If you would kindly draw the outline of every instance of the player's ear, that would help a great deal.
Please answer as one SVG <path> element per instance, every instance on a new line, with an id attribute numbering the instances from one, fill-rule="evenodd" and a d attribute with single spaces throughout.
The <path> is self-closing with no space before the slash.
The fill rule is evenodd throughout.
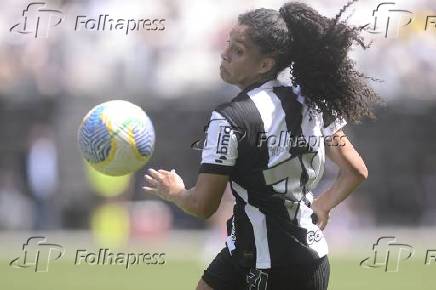
<path id="1" fill-rule="evenodd" d="M 259 68 L 259 73 L 261 74 L 265 74 L 273 70 L 273 69 L 275 65 L 275 59 L 269 56 L 267 57 L 265 57 L 261 60 Z"/>

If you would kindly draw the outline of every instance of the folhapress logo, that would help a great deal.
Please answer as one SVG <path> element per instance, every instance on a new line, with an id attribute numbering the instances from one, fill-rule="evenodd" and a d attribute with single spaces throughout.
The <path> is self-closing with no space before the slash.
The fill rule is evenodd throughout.
<path id="1" fill-rule="evenodd" d="M 18 268 L 34 268 L 34 272 L 47 272 L 50 262 L 60 259 L 64 254 L 64 250 L 62 246 L 57 244 L 47 243 L 47 238 L 39 236 L 37 237 L 30 237 L 24 245 L 23 243 L 23 251 L 22 256 L 18 257 L 14 259 L 10 262 L 10 266 Z"/>
<path id="2" fill-rule="evenodd" d="M 167 19 L 159 17 L 124 18 L 116 17 L 106 13 L 101 13 L 97 15 L 77 15 L 74 17 L 75 21 L 71 27 L 73 31 L 92 32 L 110 32 L 114 31 L 119 32 L 124 32 L 125 36 L 133 32 L 146 31 L 162 31 L 166 29 L 165 23 Z M 55 27 L 60 25 L 65 18 L 68 19 L 68 11 L 64 17 L 64 13 L 60 10 L 52 9 L 48 9 L 46 2 L 32 2 L 22 11 L 22 19 L 19 23 L 15 24 L 10 28 L 10 32 L 14 32 L 26 35 L 31 35 L 35 38 L 42 37 L 48 38 L 49 34 Z"/>
<path id="3" fill-rule="evenodd" d="M 361 266 L 367 268 L 384 268 L 385 272 L 398 272 L 400 262 L 410 259 L 414 253 L 414 249 L 411 245 L 398 243 L 396 242 L 396 238 L 392 236 L 386 237 L 380 237 L 377 241 L 373 246 L 373 256 L 365 259 L 360 263 Z"/>
<path id="4" fill-rule="evenodd" d="M 50 9 L 46 8 L 47 4 L 43 2 L 32 2 L 23 10 L 22 14 L 23 18 L 22 21 L 12 26 L 10 29 L 11 32 L 16 32 L 22 34 L 28 34 L 33 35 L 34 38 L 43 37 L 48 37 L 49 31 L 53 28 L 57 26 L 62 22 L 63 18 L 63 14 L 60 10 Z"/>
<path id="5" fill-rule="evenodd" d="M 204 126 L 203 131 L 204 129 L 204 137 L 196 140 L 190 145 L 191 149 L 198 150 L 203 150 L 207 146 L 207 142 L 209 133 L 214 134 L 213 136 L 217 138 L 216 153 L 223 154 L 227 154 L 231 134 L 234 134 L 236 137 L 238 142 L 242 141 L 246 136 L 246 131 L 245 129 L 227 125 L 219 127 L 218 132 L 214 131 L 215 132 L 209 132 L 209 128 L 212 122 L 223 121 L 228 121 L 224 117 L 219 119 L 213 119 L 209 121 L 208 125 Z M 222 163 L 222 160 L 217 160 L 218 163 Z"/>

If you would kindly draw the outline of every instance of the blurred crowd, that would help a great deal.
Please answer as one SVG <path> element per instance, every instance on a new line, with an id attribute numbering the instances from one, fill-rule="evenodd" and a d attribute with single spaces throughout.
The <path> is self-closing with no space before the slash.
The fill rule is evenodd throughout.
<path id="1" fill-rule="evenodd" d="M 155 1 L 149 0 L 116 1 L 82 0 L 46 1 L 47 8 L 61 10 L 62 22 L 37 37 L 9 29 L 16 24 L 23 30 L 23 11 L 29 2 L 6 0 L 0 2 L 0 127 L 0 229 L 33 229 L 84 228 L 91 226 L 92 214 L 96 207 L 107 201 L 109 197 L 96 194 L 77 149 L 75 138 L 80 119 L 94 104 L 111 99 L 126 99 L 141 105 L 152 117 L 158 134 L 157 149 L 150 166 L 177 168 L 192 186 L 201 156 L 189 148 L 190 142 L 200 135 L 214 105 L 231 98 L 237 90 L 221 82 L 218 72 L 221 50 L 224 46 L 229 31 L 240 13 L 256 7 L 279 8 L 283 1 L 244 0 L 240 1 L 168 0 Z M 436 124 L 433 114 L 436 103 L 436 24 L 432 23 L 424 30 L 427 15 L 436 15 L 435 1 L 396 1 L 396 9 L 410 9 L 414 18 L 412 23 L 396 32 L 390 28 L 388 37 L 368 32 L 363 33 L 367 43 L 372 42 L 370 50 L 355 49 L 351 54 L 358 68 L 367 75 L 383 81 L 371 83 L 388 104 L 379 113 L 379 121 L 350 127 L 348 132 L 368 160 L 370 175 L 367 185 L 345 203 L 338 225 L 417 224 L 436 224 L 436 183 L 436 138 L 431 133 Z M 165 31 L 135 31 L 127 35 L 121 31 L 74 31 L 74 24 L 78 14 L 96 19 L 105 13 L 115 18 L 132 19 L 157 17 L 165 19 Z M 361 25 L 374 22 L 373 11 L 380 2 L 371 0 L 358 3 L 348 12 L 350 24 Z M 115 201 L 128 202 L 150 199 L 140 193 L 141 171 Z M 310 5 L 332 18 L 347 1 L 310 1 Z M 172 218 L 159 216 L 173 221 L 174 227 L 205 227 L 168 205 Z M 334 179 L 335 168 L 328 163 L 325 179 L 318 193 Z M 378 16 L 379 30 L 384 32 L 383 21 L 394 15 L 387 13 Z M 39 16 L 29 12 L 27 31 L 35 28 L 29 24 Z M 184 129 L 180 130 L 180 119 L 184 120 Z"/>

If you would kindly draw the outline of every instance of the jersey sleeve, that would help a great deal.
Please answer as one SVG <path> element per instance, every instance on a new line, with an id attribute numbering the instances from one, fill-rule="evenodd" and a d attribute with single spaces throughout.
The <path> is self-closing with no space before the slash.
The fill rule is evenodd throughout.
<path id="1" fill-rule="evenodd" d="M 334 134 L 339 130 L 343 128 L 347 123 L 347 121 L 343 118 L 338 117 L 332 121 L 331 121 L 328 123 L 323 125 L 322 132 L 323 135 L 326 136 L 330 136 Z"/>
<path id="2" fill-rule="evenodd" d="M 230 175 L 236 162 L 238 155 L 238 140 L 237 135 L 234 129 L 227 120 L 221 114 L 214 110 L 211 115 L 206 133 L 205 143 L 202 152 L 202 158 L 199 173 L 209 173 Z"/>

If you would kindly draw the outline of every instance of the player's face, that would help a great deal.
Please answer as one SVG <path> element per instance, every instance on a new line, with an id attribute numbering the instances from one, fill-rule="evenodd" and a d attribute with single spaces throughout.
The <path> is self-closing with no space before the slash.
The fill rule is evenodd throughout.
<path id="1" fill-rule="evenodd" d="M 271 59 L 261 53 L 255 45 L 249 38 L 247 32 L 249 27 L 245 25 L 236 25 L 230 33 L 227 47 L 224 50 L 221 55 L 221 59 L 220 74 L 222 79 L 226 82 L 237 86 L 242 89 L 253 83 L 262 80 L 263 76 L 271 69 L 272 64 Z"/>

